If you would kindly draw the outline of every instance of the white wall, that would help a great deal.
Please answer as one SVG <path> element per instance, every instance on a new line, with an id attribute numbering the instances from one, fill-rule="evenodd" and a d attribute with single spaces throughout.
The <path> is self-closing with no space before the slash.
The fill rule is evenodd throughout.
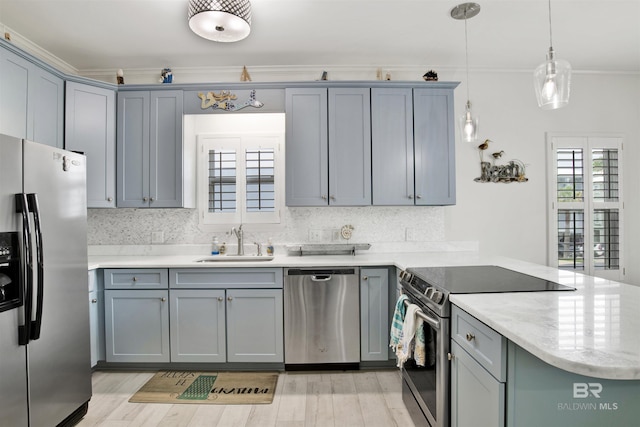
<path id="1" fill-rule="evenodd" d="M 640 251 L 640 227 L 637 223 L 640 205 L 638 161 L 640 157 L 638 138 L 640 134 L 640 76 L 573 73 L 570 104 L 561 110 L 545 111 L 538 108 L 534 97 L 531 73 L 472 73 L 470 97 L 475 110 L 480 117 L 480 137 L 494 141 L 486 152 L 506 151 L 498 163 L 502 164 L 513 158 L 521 159 L 527 166 L 528 183 L 477 183 L 472 180 L 480 174 L 477 144 L 457 143 L 457 205 L 446 209 L 446 239 L 478 240 L 481 251 L 509 256 L 543 264 L 547 263 L 546 220 L 547 199 L 546 192 L 546 132 L 617 133 L 624 135 L 623 171 L 625 205 L 624 216 L 625 257 L 622 262 L 627 271 L 623 281 L 640 285 L 640 267 L 630 255 Z M 463 83 L 456 91 L 456 109 L 459 114 L 466 99 L 466 88 Z"/>

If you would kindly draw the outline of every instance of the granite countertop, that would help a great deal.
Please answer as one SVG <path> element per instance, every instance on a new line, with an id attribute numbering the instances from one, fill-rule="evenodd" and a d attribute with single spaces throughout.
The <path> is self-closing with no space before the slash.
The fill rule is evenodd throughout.
<path id="1" fill-rule="evenodd" d="M 598 378 L 627 380 L 640 378 L 640 317 L 637 313 L 640 302 L 640 287 L 597 278 L 576 273 L 502 257 L 484 256 L 477 252 L 398 252 L 394 253 L 358 253 L 354 256 L 348 255 L 294 256 L 277 255 L 271 261 L 255 261 L 198 263 L 201 255 L 124 256 L 89 256 L 89 269 L 102 268 L 196 268 L 245 267 L 394 266 L 403 269 L 414 267 L 458 265 L 496 265 L 577 288 L 575 292 L 528 292 L 451 295 L 450 301 L 513 342 L 547 363 L 570 372 Z"/>

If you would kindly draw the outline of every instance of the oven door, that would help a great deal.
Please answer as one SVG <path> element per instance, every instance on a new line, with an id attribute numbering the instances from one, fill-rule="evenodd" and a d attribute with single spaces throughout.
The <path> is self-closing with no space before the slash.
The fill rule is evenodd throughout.
<path id="1" fill-rule="evenodd" d="M 422 307 L 422 313 L 418 312 L 423 321 L 423 326 L 425 334 L 426 350 L 426 361 L 425 366 L 417 366 L 413 359 L 406 361 L 402 369 L 403 383 L 403 398 L 407 407 L 415 406 L 411 400 L 406 400 L 413 398 L 431 427 L 449 427 L 449 391 L 450 369 L 449 361 L 447 357 L 449 352 L 449 318 L 439 318 L 426 307 Z M 414 410 L 412 416 L 416 425 L 425 425 L 421 420 L 414 419 L 418 413 Z"/>

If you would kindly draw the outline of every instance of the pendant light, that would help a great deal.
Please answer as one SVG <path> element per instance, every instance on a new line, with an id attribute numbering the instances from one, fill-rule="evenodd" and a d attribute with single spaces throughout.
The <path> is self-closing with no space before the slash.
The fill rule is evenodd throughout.
<path id="1" fill-rule="evenodd" d="M 250 33 L 251 17 L 251 5 L 249 0 L 189 0 L 188 16 L 189 26 L 193 32 L 202 37 L 209 40 L 221 42 L 233 42 L 241 40 L 247 37 Z"/>
<path id="2" fill-rule="evenodd" d="M 536 68 L 534 72 L 534 84 L 538 105 L 543 109 L 555 109 L 563 107 L 568 104 L 570 92 L 571 66 L 566 60 L 559 60 L 555 58 L 552 41 L 551 8 L 551 0 L 549 0 L 548 5 L 550 45 L 547 55 L 547 60 Z"/>
<path id="3" fill-rule="evenodd" d="M 451 17 L 457 20 L 464 20 L 465 26 L 465 53 L 467 84 L 467 100 L 464 113 L 459 119 L 463 140 L 467 142 L 472 142 L 477 140 L 479 125 L 479 121 L 477 116 L 473 116 L 471 108 L 471 103 L 469 99 L 469 76 L 468 53 L 467 19 L 469 19 L 477 15 L 480 11 L 480 5 L 476 3 L 464 3 L 454 7 L 451 11 Z"/>

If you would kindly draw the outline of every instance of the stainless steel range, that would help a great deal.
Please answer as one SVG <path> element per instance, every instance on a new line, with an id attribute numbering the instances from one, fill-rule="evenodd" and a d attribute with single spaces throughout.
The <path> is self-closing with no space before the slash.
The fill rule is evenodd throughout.
<path id="1" fill-rule="evenodd" d="M 424 366 L 417 366 L 414 360 L 407 361 L 402 368 L 403 384 L 403 400 L 416 426 L 435 427 L 449 427 L 450 395 L 450 315 L 451 309 L 449 299 L 450 294 L 554 291 L 568 291 L 576 289 L 567 286 L 496 266 L 456 266 L 454 267 L 435 267 L 408 269 L 400 272 L 399 276 L 403 291 L 408 298 L 407 302 L 418 305 L 422 311 L 417 313 L 424 321 L 423 325 L 425 336 L 428 342 L 427 351 L 432 353 Z"/>

